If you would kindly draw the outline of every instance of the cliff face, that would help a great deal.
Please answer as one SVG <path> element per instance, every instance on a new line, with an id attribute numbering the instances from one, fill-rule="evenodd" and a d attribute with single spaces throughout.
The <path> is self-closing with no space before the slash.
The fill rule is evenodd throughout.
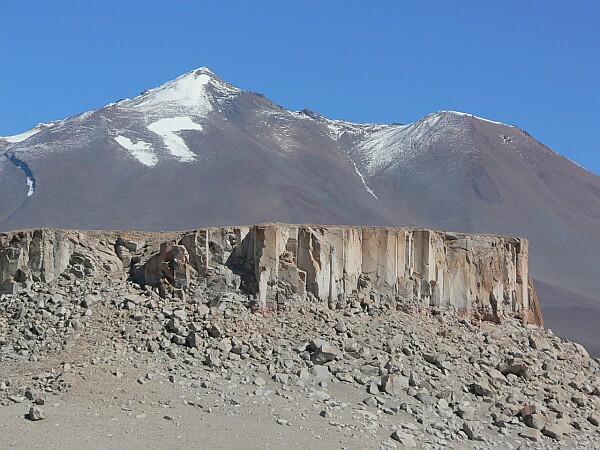
<path id="1" fill-rule="evenodd" d="M 252 226 L 211 228 L 176 234 L 141 233 L 133 241 L 109 232 L 78 233 L 53 230 L 24 231 L 0 235 L 0 278 L 2 293 L 14 293 L 31 282 L 51 282 L 61 275 L 75 278 L 108 275 L 127 269 L 134 281 L 159 289 L 162 295 L 183 297 L 206 296 L 208 292 L 237 291 L 245 292 L 258 309 L 281 310 L 292 304 L 309 300 L 327 302 L 331 308 L 356 307 L 386 302 L 408 310 L 434 307 L 488 320 L 499 321 L 504 316 L 519 316 L 528 322 L 542 324 L 542 317 L 533 286 L 528 276 L 528 243 L 526 239 L 447 233 L 423 229 L 270 224 Z"/>
<path id="2" fill-rule="evenodd" d="M 67 274 L 79 279 L 96 274 L 101 271 L 112 273 L 123 267 L 112 246 L 103 240 L 93 240 L 87 241 L 84 234 L 72 231 L 59 230 L 39 229 L 0 234 L 0 293 L 14 294 L 31 283 L 51 283 L 61 276 Z"/>
<path id="3" fill-rule="evenodd" d="M 66 270 L 74 251 L 74 243 L 69 240 L 64 232 L 56 230 L 35 230 L 29 231 L 4 234 L 0 234 L 0 292 L 9 293 L 16 293 L 19 289 L 20 285 L 30 281 L 46 283 L 50 283 Z"/>

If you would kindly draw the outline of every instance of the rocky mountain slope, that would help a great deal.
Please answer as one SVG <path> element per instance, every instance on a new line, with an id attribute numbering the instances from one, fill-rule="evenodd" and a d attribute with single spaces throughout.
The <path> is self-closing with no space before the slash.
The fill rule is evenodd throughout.
<path id="1" fill-rule="evenodd" d="M 511 238 L 436 233 L 429 230 L 303 226 L 268 224 L 250 227 L 213 228 L 183 233 L 93 232 L 30 230 L 0 235 L 0 275 L 11 293 L 0 295 L 0 419 L 4 444 L 17 447 L 54 446 L 63 448 L 121 446 L 145 447 L 149 446 L 237 448 L 281 447 L 296 444 L 305 448 L 595 448 L 599 447 L 600 365 L 579 345 L 557 337 L 535 324 L 526 324 L 535 308 L 529 289 L 519 289 L 527 278 L 527 241 Z M 490 304 L 462 304 L 464 288 L 508 293 L 503 310 Z M 435 292 L 455 277 L 466 279 L 445 300 Z M 388 283 L 391 270 L 414 287 L 410 293 Z M 331 290 L 345 271 L 349 284 L 332 301 Z M 331 271 L 339 253 L 343 253 L 344 271 Z M 403 250 L 390 259 L 390 245 Z M 301 248 L 306 248 L 310 257 L 303 262 Z"/>
<path id="2" fill-rule="evenodd" d="M 409 125 L 358 124 L 328 119 L 310 111 L 293 112 L 276 105 L 263 96 L 234 87 L 203 67 L 137 96 L 71 118 L 39 126 L 23 134 L 0 140 L 0 230 L 42 226 L 79 229 L 177 230 L 218 225 L 238 225 L 270 221 L 337 224 L 415 226 L 458 231 L 523 236 L 531 242 L 531 273 L 536 278 L 547 324 L 558 333 L 584 343 L 593 354 L 600 354 L 597 338 L 600 333 L 600 178 L 545 147 L 519 128 L 451 111 L 437 112 Z"/>

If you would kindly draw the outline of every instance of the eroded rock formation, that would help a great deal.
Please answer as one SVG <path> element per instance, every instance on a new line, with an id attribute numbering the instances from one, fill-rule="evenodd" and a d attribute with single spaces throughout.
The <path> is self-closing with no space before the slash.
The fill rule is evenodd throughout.
<path id="1" fill-rule="evenodd" d="M 66 273 L 79 279 L 99 273 L 100 271 L 108 273 L 117 271 L 123 267 L 112 246 L 103 240 L 87 240 L 83 233 L 63 230 L 39 229 L 0 234 L 0 293 L 15 294 L 22 288 L 34 282 L 50 283 Z"/>
<path id="2" fill-rule="evenodd" d="M 449 233 L 422 229 L 271 224 L 253 226 L 209 228 L 183 233 L 138 233 L 137 240 L 126 239 L 115 232 L 93 232 L 83 233 L 47 229 L 0 234 L 0 289 L 5 293 L 14 293 L 31 282 L 49 282 L 62 275 L 78 278 L 127 270 L 136 282 L 158 289 L 162 296 L 205 296 L 210 292 L 243 291 L 258 308 L 265 310 L 281 310 L 294 303 L 309 301 L 327 302 L 332 309 L 358 305 L 368 308 L 372 303 L 386 302 L 404 309 L 434 307 L 497 322 L 505 316 L 518 316 L 528 323 L 543 324 L 537 296 L 528 275 L 528 241 L 520 238 Z"/>

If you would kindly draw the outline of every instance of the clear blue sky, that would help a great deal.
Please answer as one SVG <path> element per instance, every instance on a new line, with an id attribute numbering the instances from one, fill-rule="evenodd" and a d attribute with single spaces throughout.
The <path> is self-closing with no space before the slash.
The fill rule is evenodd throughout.
<path id="1" fill-rule="evenodd" d="M 436 110 L 453 109 L 520 126 L 546 145 L 600 174 L 600 4 L 596 1 L 331 1 L 209 1 L 108 0 L 96 1 L 0 0 L 0 135 L 16 134 L 40 122 L 67 117 L 158 85 L 196 67 L 207 66 L 223 78 L 239 87 L 262 93 L 288 109 L 310 108 L 328 117 L 356 121 L 408 123 Z"/>

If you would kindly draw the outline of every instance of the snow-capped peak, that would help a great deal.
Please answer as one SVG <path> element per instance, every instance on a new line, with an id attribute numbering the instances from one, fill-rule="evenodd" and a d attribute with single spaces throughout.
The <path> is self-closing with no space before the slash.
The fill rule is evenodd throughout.
<path id="1" fill-rule="evenodd" d="M 163 108 L 167 105 L 186 108 L 197 114 L 206 113 L 213 109 L 211 101 L 211 96 L 226 97 L 240 93 L 241 90 L 224 81 L 205 66 L 186 73 L 175 79 L 155 88 L 148 90 L 131 100 L 125 102 L 126 106 L 154 109 L 156 107 Z"/>
<path id="2" fill-rule="evenodd" d="M 117 102 L 118 107 L 132 108 L 141 114 L 141 121 L 145 129 L 152 134 L 144 140 L 140 140 L 139 129 L 137 136 L 127 129 L 115 130 L 114 140 L 143 164 L 149 167 L 156 165 L 159 160 L 160 147 L 156 148 L 156 138 L 159 137 L 171 156 L 175 157 L 182 162 L 194 161 L 197 155 L 189 148 L 184 138 L 178 134 L 182 131 L 190 131 L 203 132 L 203 125 L 210 113 L 216 110 L 220 111 L 223 103 L 242 92 L 241 90 L 224 81 L 205 66 L 188 72 L 162 85 L 144 92 L 133 99 Z"/>

